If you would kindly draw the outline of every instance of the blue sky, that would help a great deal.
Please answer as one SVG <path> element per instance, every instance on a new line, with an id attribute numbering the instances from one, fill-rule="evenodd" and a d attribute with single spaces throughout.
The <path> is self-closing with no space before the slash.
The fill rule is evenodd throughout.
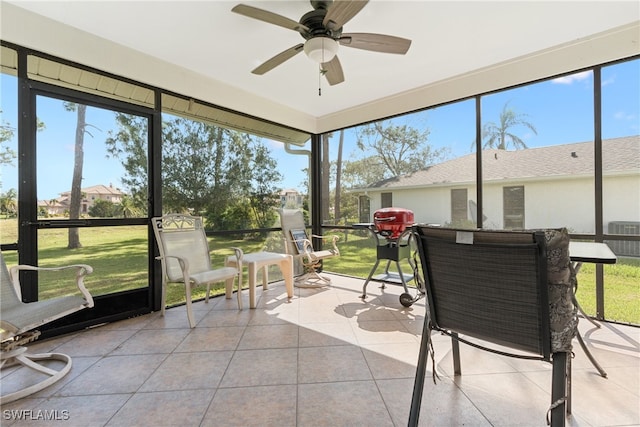
<path id="1" fill-rule="evenodd" d="M 590 71 L 484 96 L 482 102 L 483 121 L 497 121 L 506 102 L 518 113 L 526 114 L 526 119 L 536 127 L 537 135 L 525 127 L 514 130 L 531 148 L 593 140 L 593 76 Z M 38 134 L 38 199 L 51 199 L 70 189 L 74 147 L 75 113 L 65 111 L 60 101 L 41 97 L 38 101 L 38 118 L 45 122 L 46 129 Z M 640 59 L 603 68 L 602 76 L 603 88 L 602 110 L 604 139 L 640 133 Z M 475 100 L 467 100 L 395 119 L 395 122 L 430 131 L 428 142 L 436 147 L 449 146 L 452 156 L 468 155 L 474 138 Z M 95 126 L 85 138 L 85 155 L 83 187 L 101 184 L 123 188 L 120 178 L 124 170 L 117 160 L 105 158 L 104 141 L 112 124 L 113 113 L 90 108 L 87 111 L 87 122 Z M 291 167 L 294 161 L 297 166 L 300 160 L 285 153 L 282 143 L 268 142 L 285 178 L 280 184 L 284 188 L 300 188 L 304 178 L 302 170 L 306 165 Z M 17 120 L 15 78 L 2 74 L 1 98 L 2 122 L 15 127 Z M 345 145 L 343 157 L 345 161 L 365 155 L 356 148 L 354 128 L 345 131 Z M 17 187 L 17 171 L 15 166 L 2 165 L 2 191 Z M 337 134 L 336 142 L 332 147 L 332 161 L 336 154 Z M 8 144 L 15 150 L 16 140 Z"/>

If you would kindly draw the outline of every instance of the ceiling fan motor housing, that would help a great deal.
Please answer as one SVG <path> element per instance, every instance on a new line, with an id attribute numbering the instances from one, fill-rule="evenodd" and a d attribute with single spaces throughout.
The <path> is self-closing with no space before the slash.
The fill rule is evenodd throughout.
<path id="1" fill-rule="evenodd" d="M 327 12 L 327 8 L 318 8 L 303 15 L 299 22 L 308 28 L 309 28 L 309 32 L 301 33 L 306 40 L 316 37 L 329 37 L 335 39 L 341 38 L 343 28 L 341 27 L 334 30 L 327 28 L 323 25 L 323 21 Z M 330 2 L 318 2 L 321 3 L 332 3 Z"/>

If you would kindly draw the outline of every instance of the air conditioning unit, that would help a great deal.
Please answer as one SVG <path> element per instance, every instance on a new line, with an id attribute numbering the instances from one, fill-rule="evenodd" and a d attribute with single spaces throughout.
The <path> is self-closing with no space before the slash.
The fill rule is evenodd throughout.
<path id="1" fill-rule="evenodd" d="M 618 256 L 632 256 L 636 257 L 640 256 L 640 241 L 609 240 L 607 243 L 614 253 Z M 640 222 L 630 221 L 613 221 L 608 223 L 608 234 L 623 235 L 640 235 Z"/>

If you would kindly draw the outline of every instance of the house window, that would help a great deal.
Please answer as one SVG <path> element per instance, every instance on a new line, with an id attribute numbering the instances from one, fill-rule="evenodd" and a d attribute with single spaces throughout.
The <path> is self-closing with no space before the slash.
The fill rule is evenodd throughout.
<path id="1" fill-rule="evenodd" d="M 505 229 L 509 229 L 524 228 L 525 221 L 524 190 L 524 186 L 515 186 L 511 187 L 503 187 L 503 204 L 504 226 Z"/>
<path id="2" fill-rule="evenodd" d="M 467 211 L 467 189 L 451 189 L 451 222 L 458 225 L 462 222 L 468 220 Z"/>
<path id="3" fill-rule="evenodd" d="M 381 193 L 381 208 L 391 207 L 393 206 L 392 199 L 392 193 Z"/>

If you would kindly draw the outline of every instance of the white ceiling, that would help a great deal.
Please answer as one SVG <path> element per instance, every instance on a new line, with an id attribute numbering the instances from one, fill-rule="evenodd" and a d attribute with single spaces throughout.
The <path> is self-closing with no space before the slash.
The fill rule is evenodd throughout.
<path id="1" fill-rule="evenodd" d="M 297 32 L 232 13 L 230 8 L 242 2 L 297 20 L 312 8 L 308 1 L 3 1 L 0 34 L 3 39 L 209 102 L 241 111 L 310 132 L 317 133 L 557 74 L 608 61 L 639 54 L 640 1 L 391 1 L 373 0 L 355 17 L 344 26 L 344 32 L 370 32 L 394 35 L 414 40 L 405 56 L 370 52 L 341 46 L 338 54 L 345 74 L 345 82 L 331 87 L 322 79 L 322 96 L 318 96 L 318 67 L 302 53 L 262 76 L 253 75 L 250 71 L 265 60 L 304 40 Z"/>

